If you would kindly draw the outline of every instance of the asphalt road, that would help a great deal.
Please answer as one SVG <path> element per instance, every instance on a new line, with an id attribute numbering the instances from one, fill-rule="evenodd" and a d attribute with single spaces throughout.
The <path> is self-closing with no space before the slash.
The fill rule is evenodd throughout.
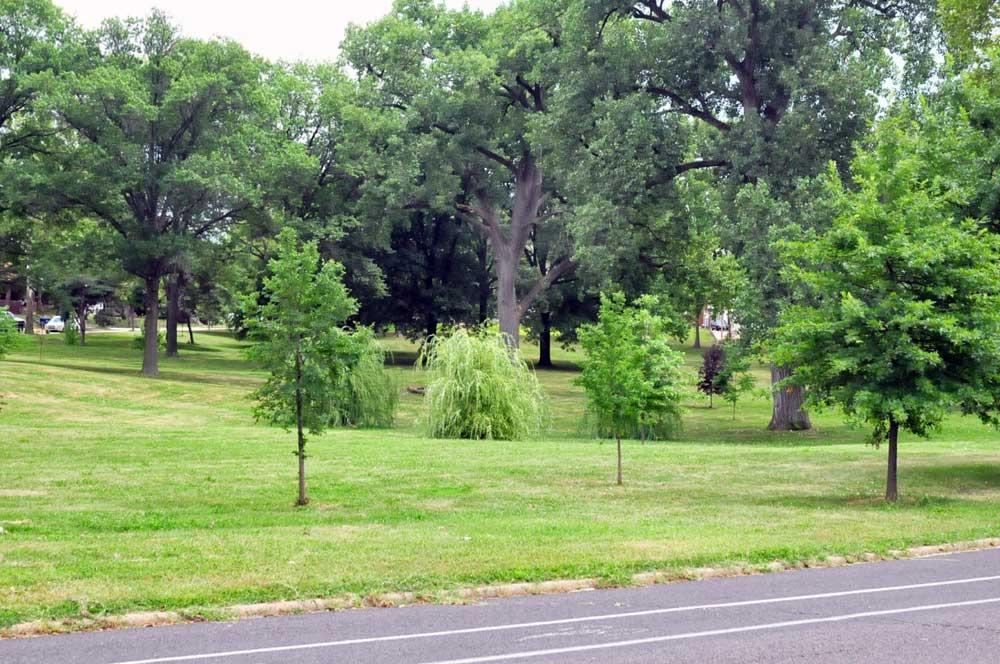
<path id="1" fill-rule="evenodd" d="M 617 590 L 606 590 L 499 600 L 473 606 L 418 606 L 247 620 L 234 623 L 188 625 L 0 641 L 0 661 L 4 664 L 160 664 L 182 662 L 214 664 L 320 664 L 378 662 L 441 664 L 500 662 L 584 662 L 841 663 L 845 662 L 956 663 L 1000 662 L 1000 549 L 908 560 Z"/>

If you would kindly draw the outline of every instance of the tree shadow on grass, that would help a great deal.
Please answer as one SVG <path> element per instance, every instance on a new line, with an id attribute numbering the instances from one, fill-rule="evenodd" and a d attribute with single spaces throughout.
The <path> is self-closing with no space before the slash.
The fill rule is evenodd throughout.
<path id="1" fill-rule="evenodd" d="M 804 509 L 809 510 L 862 510 L 895 511 L 902 509 L 912 509 L 941 508 L 968 504 L 973 501 L 946 496 L 921 494 L 917 491 L 908 494 L 904 485 L 897 503 L 887 502 L 882 493 L 875 491 L 868 493 L 843 493 L 800 495 L 787 494 L 738 499 L 741 505 L 753 505 L 763 507 Z"/>
<path id="2" fill-rule="evenodd" d="M 225 386 L 244 385 L 256 385 L 259 381 L 251 376 L 231 373 L 227 373 L 225 378 L 202 373 L 190 373 L 165 370 L 161 369 L 158 377 L 151 380 Z M 131 368 L 45 361 L 7 360 L 11 364 L 21 364 L 36 367 L 45 367 L 107 375 L 131 377 L 138 377 L 140 373 L 138 366 Z M 217 360 L 216 363 L 225 363 L 225 360 Z M 219 372 L 226 372 L 221 367 Z"/>
<path id="3" fill-rule="evenodd" d="M 905 469 L 905 474 L 900 480 L 910 479 L 921 484 L 932 484 L 951 491 L 968 493 L 985 490 L 1000 490 L 1000 463 L 994 464 L 977 462 L 945 464 L 943 465 L 923 465 Z"/>

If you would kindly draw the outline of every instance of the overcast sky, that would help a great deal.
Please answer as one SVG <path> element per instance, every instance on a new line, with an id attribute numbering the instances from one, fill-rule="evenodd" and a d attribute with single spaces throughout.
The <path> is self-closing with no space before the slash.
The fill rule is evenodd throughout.
<path id="1" fill-rule="evenodd" d="M 252 51 L 272 59 L 287 59 L 333 60 L 337 55 L 337 47 L 349 23 L 366 23 L 388 13 L 392 0 L 108 0 L 55 0 L 85 27 L 97 27 L 105 17 L 145 15 L 154 7 L 158 7 L 172 17 L 186 35 L 196 37 L 224 36 L 235 39 Z M 503 0 L 466 0 L 470 7 L 488 10 L 501 5 Z M 447 4 L 456 8 L 466 4 L 465 0 L 447 0 Z"/>

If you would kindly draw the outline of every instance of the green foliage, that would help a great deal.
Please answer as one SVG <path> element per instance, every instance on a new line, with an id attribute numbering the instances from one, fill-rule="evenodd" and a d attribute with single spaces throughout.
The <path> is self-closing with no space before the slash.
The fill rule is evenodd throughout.
<path id="1" fill-rule="evenodd" d="M 723 344 L 724 363 L 721 371 L 715 376 L 715 385 L 723 399 L 731 405 L 733 419 L 736 420 L 736 409 L 738 401 L 745 395 L 755 391 L 755 380 L 751 373 L 750 360 L 747 350 L 735 344 Z"/>
<path id="2" fill-rule="evenodd" d="M 144 350 L 146 341 L 144 334 L 132 339 L 132 347 L 139 350 Z M 157 332 L 157 346 L 160 351 L 165 350 L 166 346 L 166 339 L 164 331 L 161 330 Z"/>
<path id="3" fill-rule="evenodd" d="M 65 344 L 69 346 L 77 346 L 80 342 L 80 331 L 77 324 L 76 317 L 73 315 L 66 316 L 63 334 Z"/>
<path id="4" fill-rule="evenodd" d="M 357 349 L 357 359 L 342 388 L 346 393 L 337 401 L 340 405 L 338 413 L 339 423 L 361 427 L 390 427 L 394 424 L 399 398 L 400 386 L 398 380 L 386 370 L 387 351 L 378 341 L 370 327 L 360 327 L 350 335 Z"/>
<path id="5" fill-rule="evenodd" d="M 456 438 L 486 440 L 518 440 L 538 436 L 547 418 L 546 401 L 536 375 L 526 363 L 511 355 L 511 350 L 503 335 L 485 331 L 471 332 L 459 327 L 447 335 L 434 338 L 424 346 L 419 365 L 427 370 L 426 409 L 426 423 L 430 436 L 437 438 Z"/>
<path id="6" fill-rule="evenodd" d="M 856 190 L 846 190 L 832 173 L 828 179 L 828 194 L 840 210 L 833 228 L 813 238 L 784 244 L 785 276 L 796 290 L 800 304 L 783 313 L 775 359 L 798 367 L 789 382 L 807 387 L 812 405 L 838 405 L 850 416 L 873 427 L 872 441 L 881 443 L 895 426 L 926 437 L 954 408 L 996 424 L 1000 410 L 1000 238 L 973 221 L 954 217 L 954 191 L 938 189 L 926 176 L 927 164 L 909 124 L 886 121 L 880 129 L 874 147 L 858 156 L 853 166 Z"/>
<path id="7" fill-rule="evenodd" d="M 294 229 L 286 228 L 278 237 L 278 254 L 268 263 L 269 275 L 264 279 L 262 297 L 252 293 L 247 299 L 247 307 L 252 313 L 246 319 L 254 343 L 247 354 L 270 372 L 268 380 L 252 395 L 257 402 L 254 413 L 258 420 L 287 428 L 299 427 L 318 434 L 330 426 L 340 423 L 347 408 L 343 385 L 362 354 L 354 337 L 342 327 L 347 318 L 356 312 L 357 304 L 343 284 L 343 266 L 333 261 L 321 263 L 317 244 L 311 241 L 300 245 Z"/>
<path id="8" fill-rule="evenodd" d="M 637 430 L 644 437 L 650 435 L 658 437 L 678 429 L 681 411 L 682 355 L 670 347 L 667 340 L 670 323 L 655 312 L 658 306 L 656 298 L 644 295 L 632 305 L 627 304 L 623 294 L 603 295 L 597 323 L 583 326 L 579 332 L 580 343 L 586 353 L 581 375 L 576 382 L 585 388 L 588 399 L 588 415 L 600 431 L 617 439 Z"/>
<path id="9" fill-rule="evenodd" d="M 16 343 L 18 332 L 14 319 L 6 313 L 7 308 L 0 308 L 0 360 L 4 357 Z"/>

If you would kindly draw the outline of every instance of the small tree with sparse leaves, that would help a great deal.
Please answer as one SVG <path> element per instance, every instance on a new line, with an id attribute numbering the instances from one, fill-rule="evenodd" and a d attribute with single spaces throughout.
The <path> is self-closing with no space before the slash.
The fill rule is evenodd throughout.
<path id="1" fill-rule="evenodd" d="M 699 371 L 699 379 L 697 385 L 698 391 L 708 396 L 710 401 L 709 408 L 714 407 L 714 396 L 723 393 L 723 389 L 718 380 L 723 373 L 726 360 L 726 354 L 722 345 L 715 344 L 704 352 L 702 365 Z"/>
<path id="2" fill-rule="evenodd" d="M 296 430 L 299 479 L 297 505 L 308 504 L 305 476 L 305 431 L 317 435 L 338 421 L 345 409 L 339 401 L 345 393 L 344 384 L 363 354 L 356 337 L 343 329 L 343 323 L 357 311 L 357 304 L 343 283 L 343 266 L 333 261 L 321 262 L 316 242 L 299 243 L 294 230 L 286 228 L 278 237 L 278 255 L 268 263 L 269 274 L 264 280 L 262 293 L 247 296 L 247 322 L 251 338 L 256 342 L 248 352 L 250 358 L 262 364 L 270 373 L 268 379 L 253 395 L 257 402 L 254 411 L 256 419 Z"/>
<path id="3" fill-rule="evenodd" d="M 612 295 L 603 295 L 597 323 L 582 326 L 579 332 L 580 343 L 586 353 L 581 376 L 575 381 L 585 388 L 588 399 L 588 412 L 602 431 L 609 431 L 616 441 L 617 453 L 617 483 L 622 485 L 622 453 L 621 438 L 628 431 L 648 431 L 667 422 L 677 423 L 680 416 L 682 354 L 670 347 L 667 340 L 672 324 L 655 312 L 660 308 L 657 299 L 648 295 L 640 298 L 631 306 L 620 292 Z"/>

